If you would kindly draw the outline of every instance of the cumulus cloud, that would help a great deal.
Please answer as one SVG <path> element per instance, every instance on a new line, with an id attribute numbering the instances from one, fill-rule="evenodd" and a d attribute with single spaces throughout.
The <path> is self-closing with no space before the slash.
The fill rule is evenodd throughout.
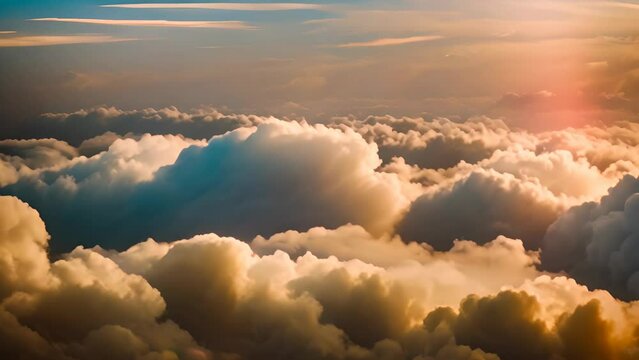
<path id="1" fill-rule="evenodd" d="M 543 266 L 552 271 L 566 271 L 577 280 L 594 288 L 607 289 L 617 296 L 627 299 L 637 299 L 639 295 L 639 266 L 635 255 L 639 240 L 639 235 L 637 226 L 639 197 L 639 180 L 627 175 L 599 202 L 589 202 L 570 209 L 550 226 L 543 242 Z"/>
<path id="2" fill-rule="evenodd" d="M 32 169 L 55 166 L 63 164 L 79 155 L 77 150 L 66 142 L 53 139 L 31 139 L 29 140 L 0 140 L 0 156 L 7 161 L 17 161 L 27 166 Z"/>
<path id="3" fill-rule="evenodd" d="M 161 135 L 180 134 L 186 137 L 200 139 L 220 135 L 237 128 L 254 126 L 270 118 L 252 115 L 232 114 L 224 114 L 212 108 L 205 107 L 186 112 L 182 111 L 175 107 L 170 107 L 158 109 L 148 108 L 140 110 L 123 110 L 113 107 L 102 106 L 68 113 L 46 113 L 37 118 L 23 121 L 16 129 L 8 131 L 5 136 L 11 136 L 15 138 L 32 138 L 53 137 L 57 139 L 66 141 L 77 146 L 88 139 L 110 132 L 123 136 L 130 134 L 140 135 L 146 133 Z"/>
<path id="4" fill-rule="evenodd" d="M 483 243 L 500 234 L 525 239 L 527 247 L 533 249 L 537 248 L 546 228 L 559 214 L 562 209 L 550 193 L 532 183 L 519 181 L 512 175 L 505 175 L 492 171 L 476 171 L 447 189 L 423 195 L 413 202 L 409 211 L 398 226 L 398 233 L 406 240 L 417 241 L 424 239 L 438 250 L 448 250 L 456 239 L 471 239 Z"/>
<path id="5" fill-rule="evenodd" d="M 597 200 L 625 174 L 637 174 L 638 164 L 634 154 L 637 142 L 633 124 L 621 123 L 606 127 L 590 127 L 535 134 L 513 131 L 498 121 L 483 120 L 457 124 L 447 120 L 428 122 L 418 119 L 382 118 L 368 118 L 367 125 L 357 120 L 341 119 L 337 126 L 354 127 L 366 138 L 379 144 L 381 152 L 395 156 L 382 167 L 382 171 L 398 174 L 405 182 L 418 183 L 424 187 L 424 193 L 412 203 L 410 210 L 398 225 L 398 231 L 405 239 L 427 242 L 439 249 L 449 249 L 455 239 L 462 238 L 485 242 L 501 234 L 523 239 L 528 248 L 537 248 L 549 224 L 570 207 L 584 202 Z M 431 159 L 428 151 L 434 144 L 444 144 L 436 147 Z M 422 162 L 410 160 L 416 158 Z"/>
<path id="6" fill-rule="evenodd" d="M 479 298 L 475 296 L 468 297 L 461 303 L 459 314 L 452 324 L 456 338 L 460 343 L 467 344 L 499 354 L 502 359 L 540 359 L 549 358 L 552 352 L 553 340 L 548 334 L 544 323 L 540 320 L 535 318 L 538 304 L 533 297 L 524 293 L 502 292 L 493 297 Z M 518 329 L 510 332 L 509 329 Z"/>
<path id="7" fill-rule="evenodd" d="M 576 157 L 583 157 L 603 173 L 609 173 L 625 169 L 631 173 L 635 173 L 639 158 L 635 150 L 639 143 L 639 138 L 637 131 L 639 131 L 639 124 L 628 122 L 618 122 L 609 126 L 604 127 L 588 126 L 578 129 L 568 129 L 540 134 L 540 140 L 536 147 L 536 152 L 547 152 L 562 149 L 570 152 Z"/>
<path id="8" fill-rule="evenodd" d="M 35 211 L 14 197 L 0 197 L 0 207 L 2 211 L 0 231 L 0 251 L 2 255 L 2 265 L 0 319 L 2 326 L 0 354 L 4 356 L 43 359 L 93 358 L 104 355 L 105 348 L 95 346 L 96 340 L 119 348 L 106 353 L 124 354 L 134 350 L 139 356 L 151 354 L 158 347 L 169 352 L 181 347 L 187 352 L 191 347 L 198 348 L 189 335 L 170 322 L 157 323 L 156 318 L 164 311 L 165 303 L 157 291 L 147 284 L 141 277 L 124 273 L 115 263 L 95 253 L 80 248 L 51 264 L 47 256 L 47 234 L 43 223 Z M 142 339 L 156 337 L 146 344 Z"/>
<path id="9" fill-rule="evenodd" d="M 0 293 L 2 299 L 15 290 L 25 290 L 38 288 L 44 285 L 49 267 L 46 252 L 48 237 L 44 224 L 38 215 L 36 211 L 12 197 L 0 197 L 0 205 L 2 212 L 0 219 L 0 261 L 1 270 Z"/>
<path id="10" fill-rule="evenodd" d="M 537 134 L 511 129 L 498 119 L 476 118 L 461 123 L 445 119 L 397 118 L 387 116 L 334 118 L 325 125 L 332 130 L 252 115 L 225 115 L 207 107 L 186 112 L 173 108 L 124 111 L 114 108 L 100 107 L 85 111 L 43 115 L 29 131 L 55 132 L 77 147 L 62 155 L 60 162 L 40 156 L 42 164 L 51 167 L 34 169 L 23 164 L 36 160 L 19 157 L 17 141 L 4 149 L 11 161 L 3 161 L 2 179 L 5 193 L 21 195 L 47 217 L 61 209 L 44 209 L 57 198 L 75 214 L 63 219 L 79 219 L 76 226 L 65 226 L 63 221 L 49 221 L 52 235 L 70 239 L 80 234 L 77 244 L 94 237 L 88 244 L 96 244 L 108 237 L 127 245 L 151 235 L 163 240 L 212 230 L 249 239 L 258 234 L 268 235 L 287 230 L 306 230 L 315 226 L 337 227 L 350 221 L 376 233 L 397 231 L 405 240 L 427 243 L 442 251 L 451 248 L 455 239 L 469 239 L 483 244 L 501 235 L 522 239 L 528 249 L 537 249 L 548 225 L 571 206 L 598 199 L 625 174 L 639 175 L 639 160 L 634 150 L 639 143 L 633 123 L 545 132 Z M 191 138 L 211 137 L 238 128 L 243 130 L 212 138 L 207 146 L 195 141 L 182 142 L 170 152 L 139 156 L 135 162 L 119 161 L 129 157 L 122 147 L 138 148 L 145 131 L 154 134 L 182 133 Z M 320 146 L 331 142 L 338 138 L 342 151 Z M 375 199 L 365 195 L 367 185 L 379 190 Z M 134 218 L 137 225 L 123 228 L 115 225 Z M 253 214 L 249 225 L 238 225 L 249 213 Z M 144 152 L 150 154 L 155 151 L 147 138 Z M 289 194 L 282 189 L 290 172 Z M 176 157 L 189 145 L 197 145 L 186 151 L 176 162 Z M 304 211 L 282 199 L 304 205 Z M 310 177 L 312 168 L 324 177 Z M 71 151 L 80 155 L 64 161 Z M 254 215 L 265 211 L 274 216 L 268 217 Z M 347 187 L 358 188 L 344 197 Z M 296 138 L 300 145 L 293 145 L 287 138 Z M 97 186 L 106 180 L 106 190 Z M 91 213 L 83 209 L 91 202 Z M 273 166 L 280 170 L 276 178 Z"/>
<path id="11" fill-rule="evenodd" d="M 576 306 L 573 310 L 564 309 L 564 313 L 554 320 L 554 325 L 548 326 L 537 316 L 542 306 L 535 297 L 525 292 L 503 291 L 494 296 L 484 297 L 470 296 L 462 301 L 457 315 L 446 309 L 437 310 L 428 315 L 424 323 L 430 326 L 446 326 L 453 335 L 457 343 L 479 348 L 498 355 L 502 360 L 529 359 L 632 359 L 637 356 L 636 337 L 627 334 L 617 338 L 613 332 L 613 325 L 604 317 L 601 305 L 596 299 Z"/>
<path id="12" fill-rule="evenodd" d="M 40 172 L 4 189 L 4 193 L 19 194 L 42 213 L 54 238 L 73 239 L 84 244 L 107 244 L 116 247 L 134 243 L 149 236 L 166 239 L 213 231 L 249 239 L 258 234 L 268 235 L 291 229 L 305 230 L 318 225 L 334 227 L 349 223 L 359 224 L 376 234 L 390 230 L 411 197 L 396 175 L 375 171 L 381 162 L 376 153 L 376 148 L 351 131 L 344 132 L 319 126 L 273 120 L 253 128 L 241 129 L 210 140 L 207 145 L 175 136 L 143 136 L 141 140 L 127 139 L 116 140 L 107 151 L 89 158 L 79 157 L 62 169 Z"/>
<path id="13" fill-rule="evenodd" d="M 110 131 L 108 131 L 102 134 L 85 140 L 81 142 L 77 149 L 80 154 L 87 157 L 91 157 L 100 153 L 107 151 L 112 144 L 117 140 L 121 138 L 138 138 L 141 136 L 136 136 L 130 133 L 128 133 L 122 136 Z"/>
<path id="14" fill-rule="evenodd" d="M 452 245 L 453 240 L 461 238 L 484 242 L 501 235 L 523 239 L 527 247 L 533 249 L 538 248 L 547 228 L 561 214 L 571 206 L 598 199 L 625 174 L 634 172 L 635 164 L 629 164 L 625 167 L 609 166 L 603 172 L 589 162 L 587 158 L 573 155 L 570 151 L 562 149 L 539 153 L 530 150 L 512 149 L 496 150 L 491 157 L 483 160 L 474 165 L 462 164 L 446 171 L 435 172 L 406 168 L 405 164 L 398 163 L 386 168 L 390 171 L 408 171 L 402 177 L 423 177 L 430 186 L 426 193 L 413 202 L 409 211 L 398 226 L 398 232 L 406 239 L 417 241 L 427 241 L 436 248 L 445 250 Z"/>
<path id="15" fill-rule="evenodd" d="M 402 157 L 408 164 L 417 165 L 422 168 L 449 168 L 456 165 L 462 161 L 469 163 L 475 163 L 490 156 L 495 150 L 507 148 L 515 143 L 525 147 L 532 147 L 535 141 L 535 137 L 525 132 L 512 131 L 503 121 L 486 118 L 474 118 L 462 123 L 442 118 L 428 121 L 422 118 L 397 118 L 390 116 L 371 116 L 362 120 L 350 117 L 342 118 L 334 118 L 331 122 L 331 126 L 354 129 L 366 139 L 379 145 L 380 155 L 385 162 L 389 162 L 394 157 Z"/>
<path id="16" fill-rule="evenodd" d="M 295 359 L 540 359 L 633 359 L 638 355 L 635 329 L 638 323 L 636 304 L 619 302 L 603 291 L 592 292 L 568 279 L 537 274 L 530 266 L 535 254 L 525 252 L 519 241 L 501 238 L 483 247 L 470 242 L 460 243 L 452 253 L 437 253 L 423 247 L 369 237 L 371 241 L 385 241 L 389 248 L 406 247 L 412 253 L 423 252 L 418 259 L 379 266 L 356 259 L 340 260 L 334 257 L 317 257 L 309 252 L 295 259 L 279 249 L 267 256 L 254 253 L 259 241 L 250 245 L 237 239 L 208 234 L 169 243 L 142 242 L 122 252 L 79 247 L 52 263 L 47 257 L 47 234 L 37 213 L 15 197 L 0 197 L 1 214 L 17 214 L 2 220 L 8 224 L 0 227 L 3 275 L 12 271 L 20 276 L 0 278 L 3 291 L 0 307 L 0 353 L 6 357 L 27 357 L 37 359 L 173 359 L 245 358 L 250 359 L 290 358 Z M 481 278 L 492 277 L 477 273 L 474 264 L 503 277 L 499 283 L 476 294 L 460 278 L 479 284 Z M 435 301 L 448 285 L 460 288 L 457 298 Z M 300 244 L 312 243 L 312 230 L 294 242 Z M 344 233 L 338 228 L 332 236 L 347 238 L 354 228 L 346 227 Z M 514 281 L 506 277 L 519 270 L 526 275 Z M 436 277 L 445 278 L 439 285 L 432 283 Z M 520 263 L 511 260 L 518 257 L 529 259 Z M 433 291 L 422 291 L 430 285 Z M 485 256 L 501 260 L 494 262 Z"/>
<path id="17" fill-rule="evenodd" d="M 61 358 L 133 358 L 155 356 L 189 358 L 208 358 L 210 353 L 242 356 L 253 359 L 278 357 L 297 358 L 375 358 L 371 351 L 350 341 L 365 329 L 355 323 L 344 331 L 334 323 L 342 324 L 351 314 L 330 308 L 328 299 L 311 297 L 310 287 L 316 281 L 339 281 L 373 302 L 368 310 L 375 312 L 385 308 L 393 314 L 401 309 L 388 292 L 378 293 L 390 281 L 369 273 L 382 270 L 360 262 L 342 263 L 336 260 L 321 260 L 309 254 L 295 262 L 282 252 L 270 256 L 256 257 L 247 244 L 231 238 L 222 238 L 212 234 L 168 244 L 144 243 L 123 253 L 109 252 L 116 261 L 141 256 L 145 258 L 146 268 L 142 269 L 125 265 L 121 268 L 102 251 L 78 248 L 52 264 L 46 257 L 46 231 L 36 212 L 15 198 L 1 197 L 3 214 L 11 207 L 21 218 L 12 222 L 12 228 L 37 231 L 17 239 L 11 232 L 3 231 L 0 244 L 7 249 L 4 255 L 14 262 L 26 256 L 43 267 L 34 274 L 33 266 L 18 269 L 20 277 L 12 281 L 2 278 L 2 285 L 7 288 L 2 305 L 3 328 L 17 330 L 1 334 L 3 343 L 16 338 L 4 354 L 42 354 L 44 359 L 55 353 Z M 46 282 L 37 287 L 26 287 L 32 277 Z M 354 277 L 371 276 L 360 289 Z M 335 313 L 333 322 L 322 318 L 322 313 Z M 341 279 L 321 275 L 327 271 L 340 275 Z M 388 333 L 381 329 L 373 339 L 385 337 Z M 191 336 L 206 347 L 198 346 Z M 397 331 L 404 327 L 391 327 Z"/>
<path id="18" fill-rule="evenodd" d="M 258 236 L 249 244 L 255 253 L 264 256 L 283 251 L 294 258 L 310 253 L 321 258 L 335 258 L 341 261 L 361 261 L 379 268 L 384 268 L 390 277 L 404 283 L 414 297 L 420 298 L 427 307 L 456 305 L 469 292 L 485 295 L 498 290 L 507 283 L 514 286 L 537 274 L 536 266 L 539 254 L 525 250 L 521 241 L 500 237 L 481 246 L 471 241 L 457 241 L 449 252 L 436 252 L 422 244 L 401 242 L 398 238 L 378 237 L 373 236 L 357 226 L 347 225 L 334 230 L 315 228 L 303 233 L 293 231 L 277 234 L 268 239 Z M 494 264 L 494 268 L 485 268 L 486 263 Z"/>

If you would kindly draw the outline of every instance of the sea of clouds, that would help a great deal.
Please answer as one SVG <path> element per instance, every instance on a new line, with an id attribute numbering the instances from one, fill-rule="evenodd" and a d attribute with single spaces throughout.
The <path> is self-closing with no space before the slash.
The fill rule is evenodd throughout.
<path id="1" fill-rule="evenodd" d="M 45 114 L 24 124 L 0 144 L 0 357 L 10 359 L 269 359 L 570 360 L 639 359 L 639 259 L 639 123 L 619 122 L 535 133 L 510 127 L 502 120 L 479 117 L 463 121 L 382 116 L 334 118 L 320 123 L 253 115 L 225 114 L 209 107 L 183 112 L 176 108 L 131 110 L 102 107 L 70 113 Z"/>

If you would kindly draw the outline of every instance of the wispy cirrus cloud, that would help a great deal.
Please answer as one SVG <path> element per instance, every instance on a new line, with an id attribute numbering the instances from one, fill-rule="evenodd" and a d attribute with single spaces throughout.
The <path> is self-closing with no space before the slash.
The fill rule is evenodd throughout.
<path id="1" fill-rule="evenodd" d="M 416 36 L 400 38 L 382 38 L 369 41 L 359 42 L 354 42 L 342 44 L 338 45 L 339 48 L 345 48 L 368 47 L 375 47 L 390 46 L 407 44 L 421 42 L 431 41 L 438 40 L 443 38 L 443 36 L 435 35 L 426 35 L 424 36 Z"/>
<path id="2" fill-rule="evenodd" d="M 30 21 L 59 22 L 98 25 L 122 26 L 145 27 L 162 27 L 185 28 L 207 28 L 240 30 L 255 29 L 255 27 L 244 22 L 240 21 L 185 21 L 163 20 L 143 20 L 103 19 L 81 18 L 35 18 Z"/>
<path id="3" fill-rule="evenodd" d="M 138 40 L 134 38 L 121 38 L 104 35 L 37 35 L 35 36 L 23 36 L 1 37 L 0 40 L 0 47 L 30 47 L 43 46 L 64 45 L 79 44 L 102 43 L 108 43 Z"/>
<path id="4" fill-rule="evenodd" d="M 297 10 L 305 10 L 320 9 L 324 5 L 307 3 L 145 3 L 143 4 L 122 4 L 102 5 L 102 7 L 117 8 L 142 9 L 197 9 L 220 10 L 249 11 L 274 11 Z"/>

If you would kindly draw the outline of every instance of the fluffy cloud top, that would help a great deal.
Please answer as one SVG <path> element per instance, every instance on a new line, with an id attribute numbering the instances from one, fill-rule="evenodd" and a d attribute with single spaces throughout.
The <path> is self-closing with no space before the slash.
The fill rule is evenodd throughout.
<path id="1" fill-rule="evenodd" d="M 504 175 L 493 171 L 475 171 L 464 179 L 453 184 L 450 188 L 423 195 L 412 204 L 410 210 L 399 225 L 398 232 L 407 240 L 418 241 L 425 239 L 438 250 L 446 250 L 451 247 L 455 239 L 471 239 L 483 243 L 500 234 L 525 239 L 528 248 L 537 248 L 546 228 L 558 215 L 561 209 L 552 195 L 547 190 L 537 187 L 535 183 L 518 181 L 514 176 L 508 174 Z"/>
<path id="2" fill-rule="evenodd" d="M 636 256 L 639 245 L 639 228 L 636 224 L 639 220 L 639 180 L 628 175 L 608 193 L 599 203 L 591 202 L 572 208 L 551 225 L 544 239 L 543 254 L 543 265 L 551 271 L 566 271 L 579 281 L 592 287 L 605 289 L 622 298 L 631 299 L 639 299 L 639 263 Z"/>
<path id="3" fill-rule="evenodd" d="M 497 149 L 504 149 L 515 143 L 528 147 L 534 145 L 535 137 L 525 132 L 519 132 L 511 131 L 503 121 L 484 118 L 477 118 L 464 122 L 455 122 L 444 118 L 427 121 L 421 118 L 397 118 L 390 116 L 372 116 L 362 120 L 355 118 L 335 118 L 330 124 L 335 127 L 355 129 L 359 133 L 367 140 L 377 143 L 380 149 L 380 156 L 386 161 L 390 161 L 392 157 L 403 157 L 407 163 L 417 165 L 422 168 L 449 168 L 462 161 L 473 163 L 488 157 Z"/>
<path id="4" fill-rule="evenodd" d="M 395 175 L 375 171 L 381 162 L 377 156 L 375 145 L 367 143 L 352 131 L 343 131 L 293 122 L 271 121 L 252 128 L 240 129 L 212 139 L 206 144 L 173 136 L 144 136 L 138 140 L 121 138 L 112 143 L 108 150 L 90 158 L 78 157 L 63 168 L 37 172 L 4 189 L 5 193 L 17 194 L 37 208 L 50 223 L 50 230 L 54 238 L 73 239 L 84 244 L 110 244 L 115 247 L 134 243 L 149 236 L 165 239 L 212 231 L 248 238 L 261 234 L 268 235 L 291 229 L 303 230 L 319 225 L 334 227 L 349 223 L 359 224 L 377 234 L 391 229 L 401 210 L 408 205 L 410 195 Z"/>
<path id="5" fill-rule="evenodd" d="M 13 197 L 0 197 L 0 357 L 54 359 L 274 359 L 549 359 L 638 359 L 639 308 L 614 298 L 636 299 L 635 223 L 639 160 L 635 154 L 639 141 L 632 123 L 533 134 L 510 129 L 499 120 L 477 119 L 466 122 L 383 117 L 333 119 L 326 126 L 249 116 L 183 113 L 175 109 L 129 111 L 105 108 L 72 114 L 46 115 L 56 129 L 83 123 L 72 139 L 0 140 L 0 193 L 17 195 L 33 208 Z M 192 139 L 213 135 L 208 141 Z"/>
<path id="6" fill-rule="evenodd" d="M 638 353 L 634 329 L 638 323 L 636 305 L 619 302 L 603 292 L 591 292 L 566 278 L 541 276 L 530 268 L 536 256 L 525 252 L 519 241 L 502 238 L 482 247 L 471 243 L 460 243 L 452 253 L 435 253 L 425 248 L 367 235 L 370 240 L 415 255 L 403 263 L 376 265 L 355 259 L 341 261 L 334 257 L 317 257 L 309 252 L 295 259 L 279 250 L 270 255 L 257 255 L 247 243 L 210 234 L 165 244 L 149 240 L 124 251 L 78 248 L 54 262 L 47 260 L 47 235 L 37 213 L 14 197 L 0 197 L 2 213 L 17 214 L 0 227 L 3 274 L 15 272 L 18 278 L 0 277 L 3 292 L 0 307 L 0 354 L 5 357 L 25 357 L 37 359 L 200 359 L 223 358 L 267 359 L 276 358 L 305 359 L 559 359 L 635 359 Z M 493 278 L 503 277 L 492 286 L 469 296 L 469 285 L 483 277 L 473 265 L 492 263 Z M 311 246 L 318 230 L 307 233 L 282 233 L 303 246 Z M 348 227 L 334 231 L 323 230 L 325 236 L 347 239 L 353 234 L 365 235 L 360 229 Z M 444 301 L 437 298 L 447 287 L 458 287 L 458 296 Z M 428 273 L 450 280 L 436 284 Z M 514 280 L 512 272 L 520 272 L 523 276 Z M 503 260 L 496 263 L 486 257 Z M 518 263 L 515 258 L 529 259 Z"/>
<path id="7" fill-rule="evenodd" d="M 449 249 L 457 238 L 484 243 L 500 235 L 523 239 L 528 249 L 537 249 L 548 225 L 569 207 L 597 200 L 625 174 L 639 174 L 639 160 L 633 152 L 639 141 L 632 123 L 534 134 L 510 129 L 502 121 L 483 118 L 462 122 L 439 119 L 428 121 L 416 118 L 371 117 L 361 120 L 352 117 L 332 119 L 325 127 L 244 115 L 223 115 L 209 108 L 183 113 L 174 108 L 124 111 L 109 107 L 67 114 L 44 114 L 43 129 L 52 124 L 58 130 L 74 125 L 77 148 L 56 140 L 7 141 L 0 180 L 6 186 L 2 192 L 21 196 L 43 214 L 55 239 L 75 239 L 74 243 L 97 244 L 108 240 L 116 248 L 153 236 L 163 240 L 212 231 L 249 239 L 258 234 L 269 235 L 290 229 L 305 230 L 315 226 L 333 227 L 355 222 L 376 233 L 397 231 L 405 240 L 425 242 L 441 250 Z M 143 131 L 162 134 L 183 132 L 193 137 L 215 134 L 239 127 L 236 131 L 212 138 L 207 144 L 177 137 L 140 135 Z M 40 150 L 17 150 L 37 141 Z M 134 219 L 136 226 L 119 226 Z M 105 130 L 115 131 L 88 138 Z"/>
<path id="8" fill-rule="evenodd" d="M 268 119 L 253 115 L 226 115 L 212 108 L 202 108 L 187 112 L 181 111 L 175 107 L 156 109 L 150 108 L 126 111 L 113 107 L 102 106 L 68 113 L 47 113 L 37 118 L 23 121 L 5 135 L 20 138 L 30 138 L 53 137 L 77 145 L 85 140 L 102 134 L 109 131 L 119 135 L 148 133 L 153 134 L 180 134 L 186 137 L 199 139 L 212 137 L 237 128 L 256 125 Z"/>

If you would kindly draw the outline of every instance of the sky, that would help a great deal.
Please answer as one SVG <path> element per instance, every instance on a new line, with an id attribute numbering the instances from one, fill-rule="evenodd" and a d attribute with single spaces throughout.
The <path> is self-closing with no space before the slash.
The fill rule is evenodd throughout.
<path id="1" fill-rule="evenodd" d="M 61 112 L 106 105 L 128 109 L 172 105 L 185 109 L 206 105 L 244 113 L 305 117 L 314 121 L 348 114 L 441 117 L 463 119 L 480 115 L 508 118 L 518 126 L 538 130 L 603 120 L 636 119 L 638 90 L 635 58 L 638 3 L 614 1 L 535 1 L 490 0 L 478 4 L 468 1 L 353 1 L 279 5 L 215 6 L 139 3 L 134 6 L 102 1 L 3 1 L 0 13 L 0 37 L 1 83 L 0 102 L 5 124 L 46 112 Z"/>
<path id="2" fill-rule="evenodd" d="M 639 3 L 635 1 L 595 0 L 522 1 L 508 0 L 276 2 L 0 0 L 0 359 L 50 360 L 639 360 Z"/>

